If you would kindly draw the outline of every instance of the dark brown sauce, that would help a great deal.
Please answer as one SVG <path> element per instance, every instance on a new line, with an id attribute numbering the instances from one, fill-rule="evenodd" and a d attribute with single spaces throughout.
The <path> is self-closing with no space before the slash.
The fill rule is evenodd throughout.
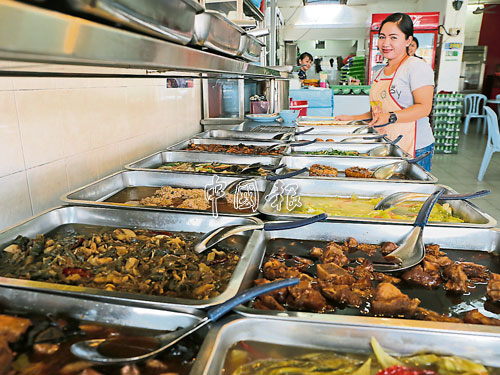
<path id="1" fill-rule="evenodd" d="M 138 187 L 128 187 L 111 196 L 103 202 L 106 202 L 124 204 L 131 201 L 139 201 L 142 199 L 153 195 L 161 187 L 136 186 Z M 248 214 L 252 213 L 252 209 L 236 209 L 233 204 L 229 204 L 225 199 L 217 199 L 217 212 L 222 213 L 227 213 L 236 214 L 234 213 Z M 262 199 L 263 193 L 259 191 L 259 200 Z M 189 209 L 177 208 L 180 210 L 193 211 Z M 182 203 L 182 199 L 177 202 L 173 202 L 176 204 Z M 160 208 L 169 208 L 167 207 L 157 207 Z M 204 211 L 210 211 L 210 209 Z"/>
<path id="2" fill-rule="evenodd" d="M 31 330 L 36 330 L 37 326 L 46 322 L 48 318 L 35 313 L 28 314 L 9 310 L 0 305 L 0 313 L 25 317 L 31 319 L 32 325 L 19 341 L 11 344 L 15 355 L 13 365 L 16 369 L 7 373 L 11 375 L 24 374 L 49 375 L 60 374 L 62 369 L 67 365 L 83 361 L 71 353 L 70 349 L 72 344 L 82 340 L 101 339 L 115 337 L 120 338 L 126 346 L 129 339 L 135 344 L 150 345 L 151 336 L 167 333 L 167 331 L 163 331 L 133 327 L 126 327 L 84 322 L 58 317 L 57 321 L 63 326 L 69 325 L 76 328 L 80 325 L 81 329 L 78 334 L 67 335 L 66 339 L 59 343 L 59 348 L 54 354 L 44 354 L 36 352 L 30 344 L 29 346 L 24 338 L 31 335 Z M 136 365 L 141 375 L 161 375 L 167 373 L 179 375 L 188 375 L 196 357 L 206 331 L 205 329 L 202 333 L 195 333 L 185 338 L 173 346 L 154 357 L 162 363 L 163 367 L 148 366 L 146 361 L 138 362 Z M 130 373 L 130 369 L 125 369 L 126 365 L 101 365 L 95 364 L 90 367 L 103 375 L 121 375 L 125 373 Z M 121 348 L 110 348 L 119 359 Z M 82 369 L 64 373 L 68 374 L 82 374 Z M 126 357 L 128 353 L 122 351 L 121 358 Z M 84 327 L 89 326 L 93 328 L 88 330 Z M 49 320 L 53 321 L 54 317 Z"/>
<path id="3" fill-rule="evenodd" d="M 499 312 L 500 308 L 496 304 L 486 303 L 486 284 L 478 284 L 466 294 L 458 295 L 448 292 L 441 286 L 435 289 L 429 290 L 411 284 L 403 280 L 396 286 L 411 298 L 418 298 L 421 302 L 419 306 L 443 314 L 457 316 L 470 310 L 477 309 L 491 317 L 500 318 Z M 284 248 L 287 254 L 311 259 L 314 263 L 318 263 L 317 259 L 310 257 L 310 250 L 314 247 L 324 248 L 328 242 L 323 241 L 301 240 L 294 240 L 279 238 L 267 242 L 266 259 Z M 473 262 L 485 266 L 493 273 L 500 273 L 500 257 L 496 254 L 480 251 L 441 249 L 453 261 Z M 336 310 L 328 313 L 347 315 L 361 315 L 360 309 L 338 305 L 335 305 Z M 355 252 L 347 252 L 346 256 L 353 261 L 358 257 L 367 257 L 365 253 L 357 251 Z M 307 269 L 305 273 L 315 277 L 317 267 L 313 266 Z M 292 266 L 293 259 L 285 261 L 288 266 Z M 401 278 L 402 272 L 390 274 Z M 360 308 L 364 312 L 368 311 L 368 306 L 364 306 Z"/>
<path id="4" fill-rule="evenodd" d="M 103 342 L 98 347 L 98 352 L 102 355 L 112 358 L 126 358 L 140 356 L 148 353 L 156 349 L 160 346 L 158 341 L 154 337 L 130 336 L 121 335 Z"/>

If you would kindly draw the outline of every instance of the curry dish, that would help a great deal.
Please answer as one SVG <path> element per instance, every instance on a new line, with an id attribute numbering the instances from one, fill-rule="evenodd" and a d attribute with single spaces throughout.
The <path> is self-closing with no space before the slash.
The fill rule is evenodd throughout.
<path id="1" fill-rule="evenodd" d="M 351 197 L 329 197 L 307 196 L 300 196 L 300 206 L 298 205 L 289 211 L 286 205 L 282 206 L 280 213 L 308 214 L 313 215 L 324 213 L 334 216 L 370 218 L 396 220 L 414 220 L 423 204 L 423 202 L 413 201 L 408 201 L 400 203 L 386 210 L 374 210 L 375 205 L 383 198 L 358 198 L 355 194 Z M 436 204 L 433 208 L 429 217 L 429 221 L 462 223 L 464 220 L 454 215 L 451 206 L 446 203 L 444 204 Z"/>

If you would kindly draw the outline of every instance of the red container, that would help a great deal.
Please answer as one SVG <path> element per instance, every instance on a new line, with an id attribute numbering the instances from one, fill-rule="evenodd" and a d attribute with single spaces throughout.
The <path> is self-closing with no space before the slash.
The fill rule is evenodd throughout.
<path id="1" fill-rule="evenodd" d="M 308 101 L 306 100 L 301 100 L 295 101 L 291 99 L 290 98 L 290 102 L 289 109 L 295 110 L 299 110 L 299 116 L 307 116 Z"/>
<path id="2" fill-rule="evenodd" d="M 267 101 L 252 101 L 250 102 L 251 106 L 251 114 L 265 114 L 268 112 L 269 106 L 269 102 Z"/>

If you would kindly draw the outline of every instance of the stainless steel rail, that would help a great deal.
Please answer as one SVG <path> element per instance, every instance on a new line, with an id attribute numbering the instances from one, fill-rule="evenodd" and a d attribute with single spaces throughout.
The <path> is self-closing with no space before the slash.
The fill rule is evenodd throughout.
<path id="1" fill-rule="evenodd" d="M 81 65 L 122 68 L 132 68 L 154 70 L 170 70 L 186 72 L 219 73 L 272 78 L 280 75 L 278 71 L 176 44 L 120 29 L 100 24 L 76 17 L 8 0 L 0 1 L 0 60 Z"/>

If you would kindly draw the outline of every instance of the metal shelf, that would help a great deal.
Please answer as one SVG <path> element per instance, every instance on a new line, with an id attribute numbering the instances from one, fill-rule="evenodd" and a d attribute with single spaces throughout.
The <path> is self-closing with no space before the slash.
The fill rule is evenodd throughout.
<path id="1" fill-rule="evenodd" d="M 239 60 L 210 53 L 143 35 L 100 24 L 76 17 L 9 0 L 0 1 L 0 59 L 4 60 L 108 67 L 141 69 L 165 71 L 170 70 L 183 72 L 216 73 L 244 76 L 267 77 L 280 77 L 279 72 L 272 69 L 255 65 Z"/>

